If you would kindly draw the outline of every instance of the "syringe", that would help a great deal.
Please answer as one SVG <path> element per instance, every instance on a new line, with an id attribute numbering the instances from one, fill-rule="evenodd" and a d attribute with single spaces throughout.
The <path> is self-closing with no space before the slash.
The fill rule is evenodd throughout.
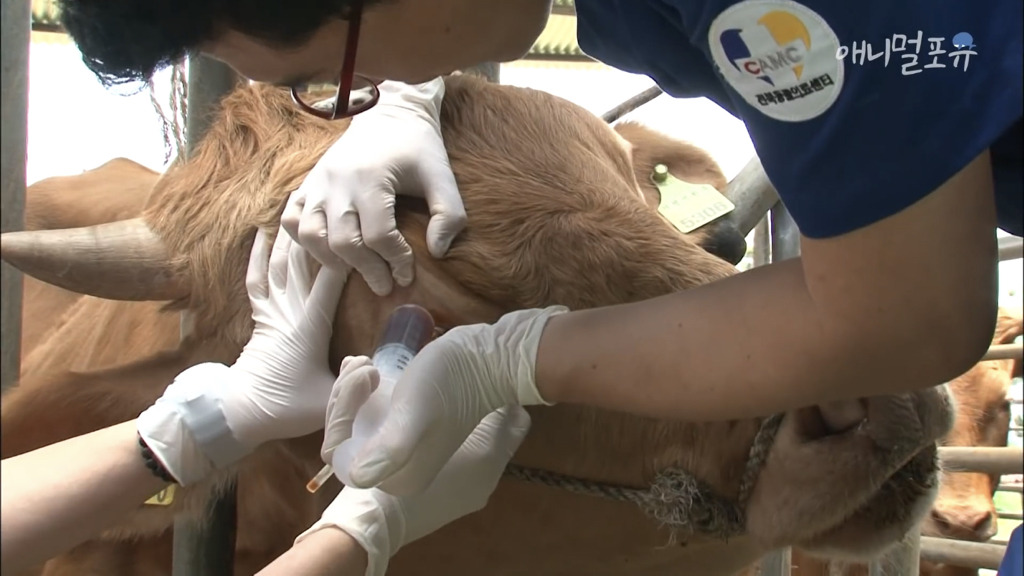
<path id="1" fill-rule="evenodd" d="M 391 400 L 392 392 L 395 384 L 410 361 L 433 337 L 435 321 L 427 310 L 417 305 L 408 304 L 397 307 L 390 315 L 372 359 L 380 377 L 378 387 L 358 412 L 354 421 L 352 436 L 335 449 L 331 464 L 327 464 L 307 485 L 307 491 L 315 493 L 329 478 L 336 471 L 339 477 L 346 485 L 350 485 L 348 473 L 352 460 L 366 442 L 383 425 Z"/>

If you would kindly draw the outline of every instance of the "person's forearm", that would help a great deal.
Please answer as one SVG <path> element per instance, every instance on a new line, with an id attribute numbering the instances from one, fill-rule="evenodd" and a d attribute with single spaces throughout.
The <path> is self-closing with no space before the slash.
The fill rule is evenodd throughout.
<path id="1" fill-rule="evenodd" d="M 926 363 L 915 343 L 921 331 L 911 326 L 883 330 L 885 338 L 859 337 L 819 307 L 810 295 L 798 258 L 753 270 L 699 288 L 638 303 L 573 312 L 551 318 L 543 334 L 537 358 L 536 381 L 541 396 L 552 402 L 576 403 L 654 417 L 701 421 L 756 417 L 831 400 L 907 391 L 941 383 L 950 370 L 939 358 Z M 896 303 L 879 303 L 879 311 Z"/>
<path id="2" fill-rule="evenodd" d="M 367 565 L 367 555 L 365 550 L 345 532 L 339 529 L 328 527 L 316 531 L 312 533 L 276 559 L 256 575 L 261 576 L 364 576 Z"/>
<path id="3" fill-rule="evenodd" d="M 0 464 L 2 483 L 2 510 L 0 514 L 1 564 L 4 573 L 15 573 L 67 550 L 97 535 L 161 490 L 166 484 L 147 469 L 140 454 L 134 420 L 3 460 Z"/>

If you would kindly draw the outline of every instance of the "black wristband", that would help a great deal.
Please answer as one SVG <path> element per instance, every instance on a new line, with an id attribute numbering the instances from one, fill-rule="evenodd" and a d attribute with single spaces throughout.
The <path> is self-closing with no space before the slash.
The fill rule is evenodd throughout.
<path id="1" fill-rule="evenodd" d="M 146 467 L 157 477 L 166 482 L 173 484 L 178 484 L 177 480 L 171 475 L 155 456 L 140 434 L 137 434 L 141 454 Z"/>

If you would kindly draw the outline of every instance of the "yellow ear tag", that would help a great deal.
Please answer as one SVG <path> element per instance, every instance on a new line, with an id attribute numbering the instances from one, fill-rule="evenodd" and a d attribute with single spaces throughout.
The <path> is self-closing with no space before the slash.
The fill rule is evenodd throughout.
<path id="1" fill-rule="evenodd" d="M 657 164 L 651 178 L 660 191 L 661 200 L 657 211 L 664 216 L 681 232 L 686 234 L 734 210 L 735 206 L 732 202 L 712 186 L 705 184 L 694 184 L 675 178 L 664 164 Z"/>
<path id="2" fill-rule="evenodd" d="M 143 503 L 147 505 L 164 506 L 170 506 L 173 502 L 175 490 L 175 485 L 171 484 L 146 501 Z"/>

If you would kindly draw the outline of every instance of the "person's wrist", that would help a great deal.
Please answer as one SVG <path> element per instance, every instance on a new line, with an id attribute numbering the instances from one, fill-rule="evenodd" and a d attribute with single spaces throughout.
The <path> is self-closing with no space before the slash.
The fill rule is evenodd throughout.
<path id="1" fill-rule="evenodd" d="M 322 514 L 321 518 L 296 538 L 294 543 L 298 544 L 321 530 L 340 530 L 349 536 L 365 552 L 367 561 L 366 576 L 384 576 L 391 557 L 401 545 L 401 536 L 400 531 L 405 529 L 399 514 L 396 519 L 391 501 L 387 500 L 390 496 L 374 489 L 359 489 L 346 487 Z"/>
<path id="2" fill-rule="evenodd" d="M 157 401 L 138 416 L 136 425 L 140 438 L 152 454 L 183 487 L 199 482 L 215 470 L 229 467 L 252 450 L 236 439 L 223 412 L 223 402 L 219 392 L 233 384 L 224 377 L 230 370 L 222 364 L 204 363 L 189 368 L 178 375 Z"/>
<path id="3" fill-rule="evenodd" d="M 566 403 L 571 395 L 567 389 L 567 384 L 571 381 L 568 368 L 569 364 L 557 345 L 558 342 L 564 341 L 566 332 L 572 321 L 572 316 L 565 314 L 559 314 L 549 318 L 541 332 L 537 348 L 535 362 L 534 382 L 538 394 L 547 402 L 551 404 Z"/>
<path id="4" fill-rule="evenodd" d="M 516 394 L 519 404 L 524 406 L 535 405 L 553 405 L 555 401 L 550 395 L 550 390 L 541 390 L 538 378 L 538 359 L 542 340 L 547 326 L 551 320 L 567 312 L 568 307 L 555 305 L 544 308 L 510 313 L 514 315 L 522 315 L 526 318 L 518 328 L 518 342 L 512 343 L 520 355 L 512 379 L 516 387 Z"/>
<path id="5" fill-rule="evenodd" d="M 250 371 L 233 366 L 225 373 L 226 385 L 231 387 L 223 389 L 220 399 L 220 404 L 226 424 L 232 436 L 238 443 L 250 452 L 267 442 L 275 439 L 268 427 L 273 421 L 266 422 L 260 416 L 261 410 L 253 404 L 252 397 L 254 393 L 253 376 Z"/>

